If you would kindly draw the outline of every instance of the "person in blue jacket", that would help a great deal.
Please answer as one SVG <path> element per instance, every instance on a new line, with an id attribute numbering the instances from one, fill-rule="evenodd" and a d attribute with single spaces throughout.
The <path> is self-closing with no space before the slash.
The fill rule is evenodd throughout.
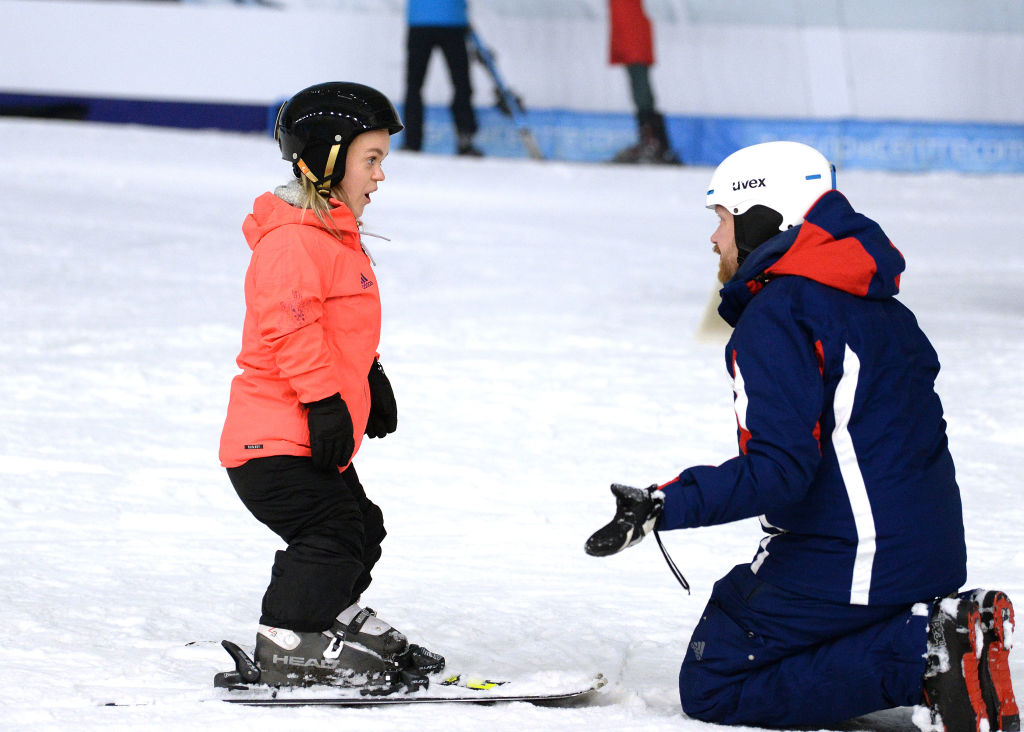
<path id="1" fill-rule="evenodd" d="M 815 149 L 796 142 L 769 142 L 741 149 L 724 160 L 712 175 L 705 203 L 720 219 L 711 240 L 720 259 L 721 316 L 735 329 L 725 349 L 725 367 L 733 383 L 739 454 L 719 466 L 690 467 L 669 482 L 641 489 L 615 484 L 616 517 L 587 540 L 587 553 L 605 557 L 637 543 L 650 531 L 700 527 L 759 516 L 765 535 L 751 561 L 736 566 L 716 584 L 691 640 L 678 677 L 682 707 L 689 716 L 710 722 L 765 726 L 822 726 L 890 707 L 915 706 L 914 721 L 925 730 L 1019 730 L 1019 715 L 1011 687 L 1008 660 L 1014 608 L 1002 591 L 957 591 L 966 582 L 966 554 L 961 503 L 940 400 L 934 389 L 939 359 L 911 311 L 896 299 L 905 260 L 876 222 L 859 213 L 835 187 L 834 167 Z"/>
<path id="2" fill-rule="evenodd" d="M 456 153 L 460 155 L 479 156 L 483 153 L 474 145 L 473 140 L 478 128 L 475 112 L 471 104 L 472 90 L 469 72 L 469 60 L 466 38 L 469 28 L 468 13 L 466 0 L 408 0 L 407 7 L 408 34 L 407 41 L 406 90 L 404 113 L 405 129 L 404 150 L 421 151 L 423 139 L 423 105 L 421 92 L 425 79 L 430 57 L 435 48 L 440 48 L 446 60 L 454 91 L 451 107 L 457 138 Z"/>

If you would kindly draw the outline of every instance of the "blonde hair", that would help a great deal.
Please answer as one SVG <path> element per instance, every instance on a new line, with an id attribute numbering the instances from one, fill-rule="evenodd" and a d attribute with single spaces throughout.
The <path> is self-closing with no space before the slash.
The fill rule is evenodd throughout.
<path id="1" fill-rule="evenodd" d="M 327 198 L 319 193 L 317 185 L 307 178 L 303 176 L 300 180 L 302 187 L 302 191 L 299 203 L 300 207 L 307 210 L 311 210 L 316 217 L 324 226 L 329 233 L 340 241 L 344 237 L 331 215 L 331 208 Z M 333 188 L 332 195 L 338 196 Z"/>

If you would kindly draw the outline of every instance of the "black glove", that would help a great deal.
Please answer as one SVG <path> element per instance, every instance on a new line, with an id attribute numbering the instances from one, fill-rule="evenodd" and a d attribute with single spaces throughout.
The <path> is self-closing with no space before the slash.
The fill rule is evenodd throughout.
<path id="1" fill-rule="evenodd" d="M 395 431 L 397 427 L 397 407 L 395 397 L 390 382 L 378 360 L 375 358 L 368 375 L 368 382 L 371 398 L 370 410 L 365 431 L 365 434 L 371 438 L 381 438 Z"/>
<path id="2" fill-rule="evenodd" d="M 347 406 L 338 393 L 308 405 L 308 415 L 309 439 L 313 463 L 316 468 L 322 470 L 336 470 L 340 466 L 344 466 L 351 460 L 354 449 L 353 425 Z"/>
<path id="3" fill-rule="evenodd" d="M 611 490 L 616 498 L 616 513 L 612 521 L 592 535 L 587 541 L 585 547 L 586 552 L 593 556 L 609 556 L 640 542 L 654 527 L 663 510 L 664 504 L 664 495 L 655 484 L 647 488 L 635 488 L 620 484 L 611 484 Z"/>

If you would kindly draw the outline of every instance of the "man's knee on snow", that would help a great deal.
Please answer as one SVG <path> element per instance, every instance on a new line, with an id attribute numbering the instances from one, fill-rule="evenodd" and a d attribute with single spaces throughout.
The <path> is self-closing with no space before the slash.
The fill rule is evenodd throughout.
<path id="1" fill-rule="evenodd" d="M 688 716 L 708 722 L 733 723 L 739 706 L 743 683 L 753 666 L 756 657 L 760 655 L 760 639 L 754 634 L 746 632 L 723 608 L 723 601 L 720 596 L 731 587 L 723 580 L 718 583 L 692 635 L 679 675 L 680 700 L 684 711 Z"/>
<path id="2" fill-rule="evenodd" d="M 736 710 L 739 687 L 736 682 L 711 673 L 692 656 L 692 647 L 683 663 L 679 675 L 680 699 L 683 711 L 689 717 L 708 722 L 725 722 Z"/>

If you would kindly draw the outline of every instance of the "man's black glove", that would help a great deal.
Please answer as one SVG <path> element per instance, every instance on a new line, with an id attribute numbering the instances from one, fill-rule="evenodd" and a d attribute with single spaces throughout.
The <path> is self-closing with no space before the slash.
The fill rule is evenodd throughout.
<path id="1" fill-rule="evenodd" d="M 664 504 L 664 495 L 655 484 L 647 488 L 636 488 L 620 484 L 611 484 L 611 492 L 616 496 L 616 513 L 612 521 L 592 535 L 587 541 L 585 547 L 586 552 L 593 556 L 609 556 L 640 542 L 654 527 L 663 510 Z"/>
<path id="2" fill-rule="evenodd" d="M 307 415 L 313 464 L 319 470 L 336 470 L 340 466 L 344 466 L 351 460 L 354 449 L 353 425 L 347 406 L 338 393 L 324 399 L 305 405 L 309 408 Z"/>
<path id="3" fill-rule="evenodd" d="M 395 431 L 397 427 L 397 407 L 395 397 L 390 382 L 378 360 L 375 358 L 368 375 L 368 382 L 371 398 L 370 410 L 366 427 L 365 434 L 371 438 L 381 438 Z"/>

